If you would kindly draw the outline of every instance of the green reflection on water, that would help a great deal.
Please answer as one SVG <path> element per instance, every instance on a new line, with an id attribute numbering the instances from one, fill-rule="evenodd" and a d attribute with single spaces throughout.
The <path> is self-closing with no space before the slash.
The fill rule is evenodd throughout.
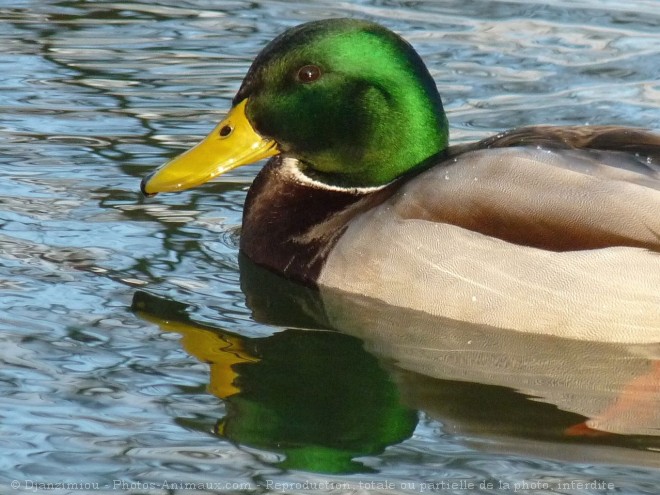
<path id="1" fill-rule="evenodd" d="M 225 330 L 209 328 L 190 322 L 177 304 L 138 291 L 133 306 L 147 319 L 157 322 L 163 330 L 179 332 L 183 337 L 182 343 L 187 352 L 211 366 L 209 391 L 225 401 L 228 414 L 217 423 L 215 430 L 217 434 L 239 444 L 284 454 L 285 458 L 276 465 L 283 468 L 326 473 L 349 473 L 370 471 L 356 457 L 381 454 L 387 446 L 402 442 L 411 436 L 417 424 L 417 412 L 402 405 L 397 388 L 376 358 L 366 352 L 359 339 L 336 332 L 289 329 L 264 338 L 247 338 Z"/>

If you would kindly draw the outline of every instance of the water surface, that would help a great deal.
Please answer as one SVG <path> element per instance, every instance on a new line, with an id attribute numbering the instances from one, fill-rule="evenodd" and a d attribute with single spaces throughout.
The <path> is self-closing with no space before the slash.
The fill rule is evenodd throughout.
<path id="1" fill-rule="evenodd" d="M 618 124 L 660 129 L 660 4 L 655 0 L 379 2 L 204 1 L 200 0 L 102 2 L 21 0 L 0 2 L 0 167 L 3 186 L 0 201 L 0 394 L 0 484 L 7 493 L 16 479 L 20 491 L 32 491 L 36 483 L 93 483 L 93 492 L 184 493 L 186 481 L 199 492 L 252 490 L 345 493 L 349 488 L 395 493 L 430 491 L 461 493 L 656 493 L 660 475 L 657 416 L 629 415 L 601 426 L 609 435 L 580 435 L 579 425 L 612 401 L 612 395 L 657 367 L 657 350 L 591 346 L 482 333 L 406 314 L 410 332 L 401 338 L 401 314 L 389 315 L 370 301 L 334 300 L 334 306 L 320 310 L 315 295 L 284 285 L 242 263 L 242 283 L 237 244 L 243 200 L 257 166 L 246 167 L 197 190 L 145 200 L 138 192 L 140 177 L 204 135 L 223 115 L 253 57 L 265 43 L 286 28 L 308 20 L 341 16 L 365 18 L 381 22 L 409 39 L 424 57 L 443 95 L 454 142 L 468 141 L 523 124 Z"/>

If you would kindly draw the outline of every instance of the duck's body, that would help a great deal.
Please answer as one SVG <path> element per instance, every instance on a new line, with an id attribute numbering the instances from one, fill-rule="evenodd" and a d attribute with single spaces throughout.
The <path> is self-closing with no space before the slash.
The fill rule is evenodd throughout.
<path id="1" fill-rule="evenodd" d="M 497 327 L 583 339 L 628 342 L 660 342 L 660 135 L 618 127 L 539 127 L 519 129 L 474 144 L 446 148 L 446 123 L 442 106 L 426 79 L 425 70 L 407 44 L 376 25 L 356 21 L 338 20 L 305 25 L 275 40 L 256 60 L 235 100 L 235 112 L 217 127 L 221 137 L 248 122 L 256 144 L 244 147 L 261 157 L 280 153 L 264 167 L 249 190 L 244 216 L 240 249 L 253 261 L 305 284 L 371 296 L 387 303 L 450 318 Z M 190 161 L 210 154 L 205 147 L 171 163 L 142 185 L 147 193 L 186 188 L 207 179 L 208 171 L 188 179 Z M 395 48 L 404 53 L 392 73 L 377 67 L 379 79 L 355 75 L 346 60 L 381 50 L 378 63 Z M 432 111 L 423 116 L 400 113 L 409 91 L 416 91 Z M 403 152 L 401 138 L 412 139 L 408 130 L 415 127 L 441 134 L 437 139 L 424 138 Z M 412 71 L 425 82 L 408 87 L 405 98 L 385 83 L 408 78 Z M 357 107 L 355 116 L 316 101 L 330 94 L 343 94 L 340 104 Z M 299 47 L 300 43 L 352 52 L 336 59 Z M 283 121 L 282 101 L 290 103 L 305 126 Z M 397 127 L 381 128 L 387 118 L 409 124 L 399 137 Z M 329 118 L 307 115 L 323 107 Z M 389 161 L 375 171 L 374 161 Z M 366 47 L 353 53 L 361 40 Z M 232 156 L 230 168 L 239 164 Z"/>
<path id="2" fill-rule="evenodd" d="M 369 295 L 391 304 L 463 321 L 530 332 L 604 341 L 660 342 L 660 214 L 660 180 L 646 161 L 660 151 L 660 137 L 638 131 L 596 127 L 592 128 L 525 128 L 465 148 L 451 149 L 437 165 L 411 178 L 380 187 L 344 189 L 328 186 L 305 175 L 295 159 L 275 157 L 262 169 L 252 186 L 245 206 L 241 249 L 253 261 L 305 284 Z M 608 142 L 591 145 L 605 147 L 632 133 L 649 148 L 632 151 L 574 148 L 609 135 Z"/>

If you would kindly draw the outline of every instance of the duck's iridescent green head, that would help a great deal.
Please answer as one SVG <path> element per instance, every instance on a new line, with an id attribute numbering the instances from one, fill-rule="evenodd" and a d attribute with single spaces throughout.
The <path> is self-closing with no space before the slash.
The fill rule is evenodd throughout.
<path id="1" fill-rule="evenodd" d="M 408 43 L 392 32 L 374 23 L 348 19 L 334 19 L 308 23 L 288 30 L 268 44 L 255 60 L 234 100 L 231 112 L 202 143 L 159 169 L 143 181 L 143 190 L 148 194 L 185 189 L 200 184 L 230 169 L 279 153 L 296 158 L 302 163 L 303 170 L 318 180 L 341 186 L 372 186 L 384 184 L 423 163 L 446 148 L 448 139 L 448 128 L 439 93 L 421 58 Z"/>

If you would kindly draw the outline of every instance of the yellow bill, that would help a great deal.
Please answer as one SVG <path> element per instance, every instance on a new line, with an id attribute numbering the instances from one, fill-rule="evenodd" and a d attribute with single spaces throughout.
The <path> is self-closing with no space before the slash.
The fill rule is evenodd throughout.
<path id="1" fill-rule="evenodd" d="M 141 187 L 144 194 L 149 195 L 164 192 L 182 191 L 202 184 L 232 169 L 278 154 L 277 145 L 274 140 L 264 138 L 255 131 L 246 117 L 245 110 L 248 99 L 245 99 L 231 109 L 228 115 L 207 137 L 194 147 L 166 163 L 151 174 L 143 179 Z"/>

